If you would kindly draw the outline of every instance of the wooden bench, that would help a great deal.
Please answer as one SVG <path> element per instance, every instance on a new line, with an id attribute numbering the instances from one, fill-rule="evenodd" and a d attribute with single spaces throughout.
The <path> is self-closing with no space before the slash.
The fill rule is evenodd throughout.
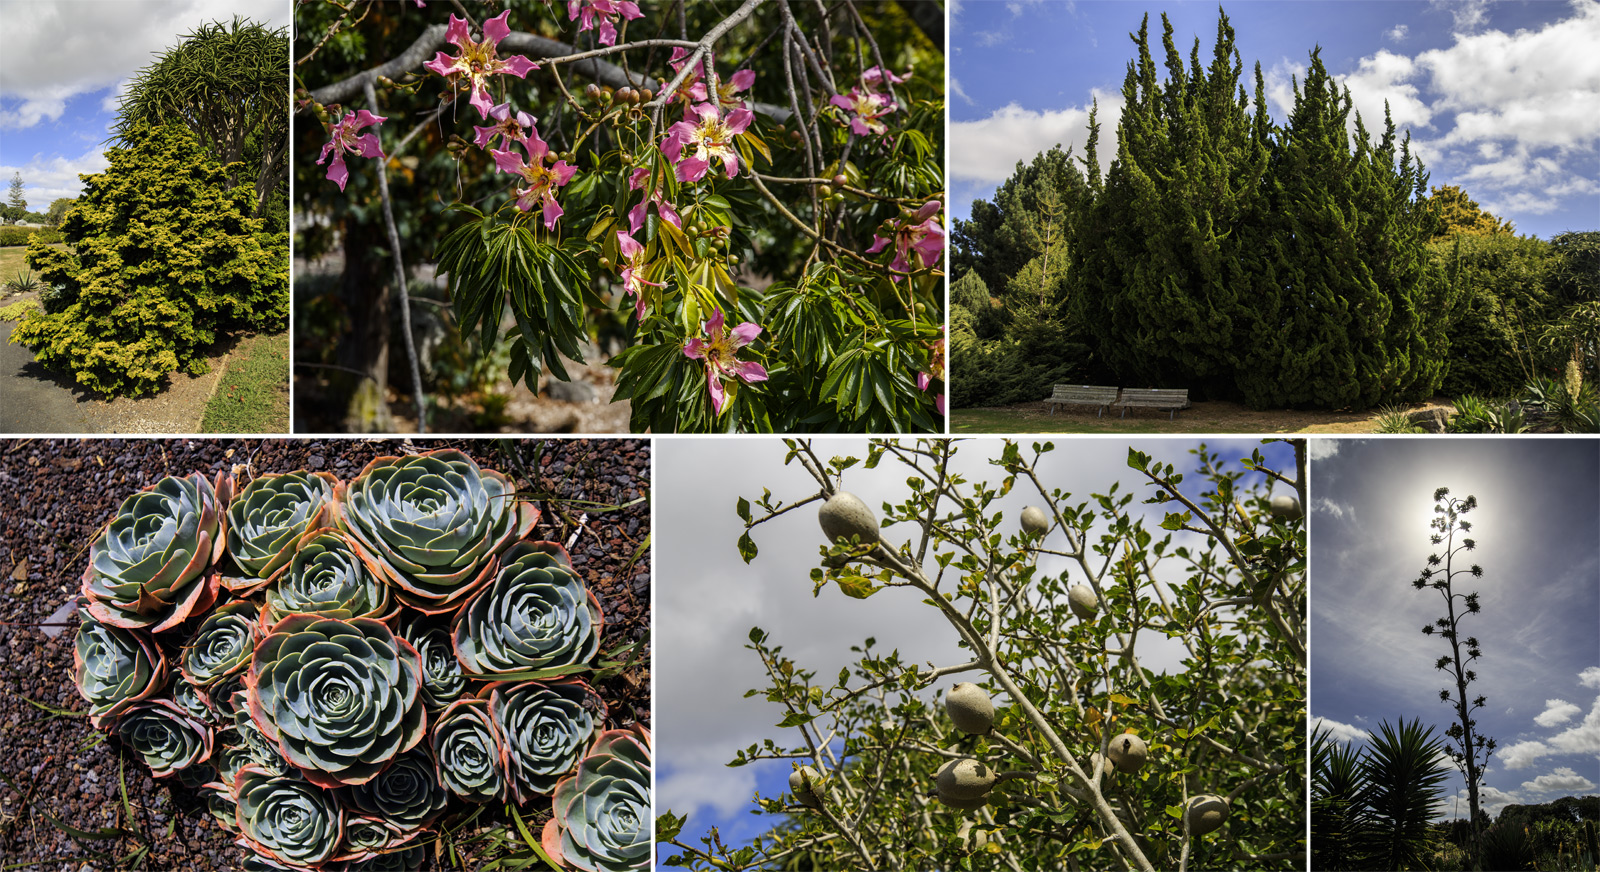
<path id="1" fill-rule="evenodd" d="M 1119 388 L 1111 386 L 1054 385 L 1052 395 L 1046 402 L 1053 416 L 1056 405 L 1084 405 L 1097 407 L 1097 417 L 1101 415 L 1106 408 L 1116 402 Z"/>
<path id="2" fill-rule="evenodd" d="M 1122 390 L 1119 405 L 1122 409 L 1122 416 L 1125 417 L 1129 408 L 1150 408 L 1170 410 L 1169 420 L 1175 418 L 1176 411 L 1189 407 L 1187 389 L 1137 389 L 1130 388 Z"/>

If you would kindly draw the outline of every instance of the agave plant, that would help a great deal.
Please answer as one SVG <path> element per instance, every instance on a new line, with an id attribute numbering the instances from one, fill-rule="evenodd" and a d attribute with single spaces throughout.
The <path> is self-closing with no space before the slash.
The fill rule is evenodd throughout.
<path id="1" fill-rule="evenodd" d="M 431 732 L 431 745 L 440 783 L 449 791 L 470 800 L 481 802 L 499 801 L 506 797 L 509 784 L 507 749 L 491 714 L 488 699 L 468 698 L 454 702 L 438 715 Z"/>
<path id="2" fill-rule="evenodd" d="M 101 623 L 80 610 L 82 621 L 75 641 L 74 658 L 76 687 L 88 704 L 91 723 L 98 728 L 107 718 L 114 719 L 134 704 L 155 694 L 165 685 L 168 672 L 165 658 L 148 634 Z"/>
<path id="3" fill-rule="evenodd" d="M 154 777 L 163 777 L 209 759 L 213 748 L 213 737 L 210 728 L 170 701 L 157 699 L 138 703 L 128 709 L 118 721 L 117 730 L 119 736 L 150 768 Z"/>
<path id="4" fill-rule="evenodd" d="M 421 666 L 418 652 L 378 621 L 362 618 L 345 621 L 294 614 L 275 625 L 258 646 L 245 680 L 249 710 L 256 725 L 312 783 L 325 787 L 364 783 L 379 775 L 396 756 L 414 747 L 424 735 L 424 710 L 420 702 Z"/>
<path id="5" fill-rule="evenodd" d="M 408 605 L 427 614 L 450 612 L 487 579 L 495 556 L 531 530 L 539 514 L 534 507 L 516 499 L 513 483 L 499 472 L 481 470 L 468 456 L 451 448 L 402 458 L 382 457 L 373 460 L 356 479 L 337 489 L 335 510 L 338 526 L 348 532 L 399 589 L 399 597 Z"/>
<path id="6" fill-rule="evenodd" d="M 400 619 L 397 635 L 417 649 L 422 661 L 424 681 L 422 691 L 424 704 L 430 713 L 437 712 L 461 697 L 466 688 L 466 681 L 446 625 L 438 618 L 408 613 Z"/>
<path id="7" fill-rule="evenodd" d="M 238 566 L 251 580 L 229 585 L 251 590 L 266 583 L 288 566 L 298 541 L 306 532 L 324 526 L 338 480 L 329 473 L 297 471 L 283 474 L 271 474 L 258 477 L 243 489 L 227 508 L 229 528 L 228 550 Z"/>
<path id="8" fill-rule="evenodd" d="M 346 807 L 397 826 L 401 832 L 414 832 L 430 825 L 444 810 L 449 800 L 449 794 L 436 780 L 433 764 L 424 750 L 418 749 L 401 755 L 379 775 L 366 783 L 343 788 L 337 792 Z"/>
<path id="9" fill-rule="evenodd" d="M 198 688 L 207 688 L 226 678 L 242 673 L 246 668 L 258 637 L 258 608 L 255 602 L 248 600 L 235 600 L 217 608 L 204 619 L 184 649 L 180 664 L 180 670 L 185 680 Z"/>
<path id="10" fill-rule="evenodd" d="M 83 593 L 89 601 L 88 610 L 99 622 L 127 628 L 146 628 L 158 633 L 185 621 L 191 614 L 204 612 L 215 601 L 219 584 L 217 575 L 209 569 L 225 548 L 226 525 L 222 510 L 232 495 L 232 478 L 219 472 L 214 484 L 199 472 L 186 477 L 167 477 L 128 498 L 90 546 L 90 563 L 83 578 Z"/>
<path id="11" fill-rule="evenodd" d="M 471 673 L 504 673 L 586 663 L 598 652 L 602 616 L 598 601 L 572 569 L 569 555 L 558 543 L 522 541 L 517 543 L 503 555 L 495 580 L 468 600 L 454 619 L 453 638 L 461 663 Z"/>
<path id="12" fill-rule="evenodd" d="M 331 527 L 309 531 L 301 538 L 287 570 L 265 588 L 265 604 L 262 610 L 262 623 L 270 627 L 291 614 L 302 614 L 344 620 L 362 617 L 386 622 L 398 612 L 398 606 L 389 587 L 367 562 L 359 547 L 347 536 Z"/>
<path id="13" fill-rule="evenodd" d="M 489 700 L 491 714 L 506 745 L 513 797 L 519 805 L 534 796 L 550 794 L 561 777 L 571 772 L 585 748 L 591 743 L 597 724 L 604 720 L 606 706 L 591 687 L 580 679 L 570 678 L 552 681 L 496 682 L 483 689 L 479 696 Z"/>
<path id="14" fill-rule="evenodd" d="M 648 868 L 651 860 L 651 786 L 652 752 L 650 733 L 637 724 L 629 729 L 603 732 L 581 761 L 575 774 L 560 781 L 554 792 L 552 816 L 543 829 L 541 841 L 546 853 L 559 864 L 593 872 L 621 872 Z"/>
<path id="15" fill-rule="evenodd" d="M 344 833 L 344 813 L 332 794 L 297 775 L 278 776 L 254 766 L 246 766 L 237 773 L 234 794 L 236 805 L 236 821 L 242 841 L 260 856 L 297 868 L 316 867 L 335 855 Z"/>

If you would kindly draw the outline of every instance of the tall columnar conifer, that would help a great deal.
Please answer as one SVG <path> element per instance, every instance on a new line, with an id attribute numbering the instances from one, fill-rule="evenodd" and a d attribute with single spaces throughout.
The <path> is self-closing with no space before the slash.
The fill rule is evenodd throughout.
<path id="1" fill-rule="evenodd" d="M 207 370 L 206 351 L 222 332 L 241 330 L 280 331 L 286 327 L 288 310 L 288 235 L 265 232 L 262 220 L 250 217 L 255 201 L 249 187 L 226 190 L 224 169 L 209 158 L 186 128 L 137 126 L 124 133 L 128 146 L 107 149 L 108 170 L 83 177 L 84 191 L 61 225 L 67 251 L 31 241 L 27 263 L 68 302 L 62 311 L 32 313 L 13 330 L 12 341 L 29 346 L 44 367 L 69 371 L 81 386 L 109 395 L 152 393 L 176 370 L 198 375 Z"/>

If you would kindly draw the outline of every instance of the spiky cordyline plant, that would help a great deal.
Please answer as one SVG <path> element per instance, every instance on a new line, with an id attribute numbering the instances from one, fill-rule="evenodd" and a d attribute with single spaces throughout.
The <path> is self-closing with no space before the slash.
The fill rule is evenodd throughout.
<path id="1" fill-rule="evenodd" d="M 1427 565 L 1413 582 L 1414 589 L 1432 588 L 1440 592 L 1446 604 L 1446 614 L 1421 630 L 1426 635 L 1438 634 L 1450 644 L 1450 654 L 1436 660 L 1436 669 L 1451 671 L 1456 688 L 1440 690 L 1440 700 L 1452 704 L 1456 720 L 1445 733 L 1451 741 L 1444 748 L 1467 780 L 1471 827 L 1469 850 L 1475 860 L 1479 853 L 1479 789 L 1496 742 L 1479 734 L 1472 713 L 1487 703 L 1483 695 L 1468 699 L 1468 686 L 1478 677 L 1470 664 L 1482 655 L 1477 637 L 1460 637 L 1459 622 L 1468 615 L 1481 612 L 1478 592 L 1457 593 L 1454 586 L 1458 576 L 1483 577 L 1483 568 L 1475 563 L 1464 569 L 1454 569 L 1454 559 L 1462 552 L 1474 550 L 1477 542 L 1469 536 L 1472 525 L 1464 517 L 1478 505 L 1475 495 L 1461 499 L 1450 497 L 1448 488 L 1439 488 L 1433 494 L 1435 504 L 1430 541 L 1434 546 L 1443 546 L 1443 551 L 1429 556 Z"/>

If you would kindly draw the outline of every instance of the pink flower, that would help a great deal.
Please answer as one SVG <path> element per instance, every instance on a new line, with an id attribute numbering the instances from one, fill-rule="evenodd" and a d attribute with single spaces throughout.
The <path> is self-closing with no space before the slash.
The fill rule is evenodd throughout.
<path id="1" fill-rule="evenodd" d="M 877 66 L 864 70 L 861 77 L 863 84 L 867 86 L 868 90 L 876 90 L 876 86 L 886 81 L 890 84 L 898 84 L 907 80 L 890 71 Z"/>
<path id="2" fill-rule="evenodd" d="M 471 41 L 468 21 L 452 15 L 445 39 L 461 49 L 460 56 L 453 58 L 440 51 L 433 60 L 424 64 L 425 68 L 446 77 L 465 75 L 471 83 L 470 104 L 479 110 L 481 117 L 488 118 L 491 108 L 486 82 L 488 75 L 508 74 L 523 78 L 538 66 L 523 56 L 518 55 L 503 59 L 497 58 L 497 43 L 511 32 L 506 20 L 511 10 L 507 10 L 494 18 L 485 21 L 482 28 L 484 39 L 480 44 Z"/>
<path id="3" fill-rule="evenodd" d="M 747 321 L 727 331 L 722 311 L 718 309 L 704 325 L 706 338 L 690 338 L 683 349 L 687 357 L 705 361 L 709 392 L 715 412 L 720 415 L 727 400 L 723 384 L 724 380 L 736 377 L 748 383 L 763 381 L 768 377 L 764 367 L 752 361 L 736 360 L 736 352 L 753 341 L 762 333 L 762 327 Z"/>
<path id="4" fill-rule="evenodd" d="M 517 189 L 517 208 L 529 212 L 535 203 L 542 200 L 544 222 L 547 229 L 552 229 L 564 211 L 555 199 L 556 189 L 565 185 L 576 172 L 576 167 L 569 165 L 563 160 L 559 160 L 549 167 L 545 166 L 549 153 L 548 148 L 535 129 L 531 129 L 523 143 L 532 162 L 525 162 L 521 155 L 510 150 L 490 152 L 501 171 L 521 176 L 527 185 Z"/>
<path id="5" fill-rule="evenodd" d="M 576 20 L 581 18 L 579 32 L 595 29 L 596 20 L 599 22 L 598 42 L 602 45 L 614 45 L 618 33 L 613 23 L 619 15 L 628 20 L 634 20 L 643 16 L 637 4 L 631 0 L 569 0 L 569 20 Z"/>
<path id="6" fill-rule="evenodd" d="M 629 211 L 630 233 L 637 233 L 647 217 L 647 208 L 650 203 L 655 203 L 659 217 L 681 229 L 681 221 L 672 204 L 664 198 L 659 187 L 646 195 L 637 206 Z M 648 169 L 638 167 L 630 176 L 628 184 L 631 190 L 640 190 L 647 184 L 650 173 Z"/>
<path id="7" fill-rule="evenodd" d="M 945 381 L 945 339 L 941 338 L 932 343 L 930 356 L 929 371 L 917 373 L 917 385 L 919 390 L 927 391 L 934 380 Z M 945 414 L 945 395 L 941 393 L 935 396 L 936 409 L 941 415 Z"/>
<path id="8" fill-rule="evenodd" d="M 643 278 L 642 271 L 647 265 L 645 255 L 645 248 L 628 234 L 617 230 L 617 236 L 621 261 L 625 265 L 621 272 L 625 292 L 636 296 L 636 310 L 638 318 L 643 320 L 646 310 L 646 303 L 643 286 L 664 287 L 664 283 L 651 282 Z"/>
<path id="9" fill-rule="evenodd" d="M 344 113 L 330 128 L 330 140 L 325 146 L 317 163 L 321 165 L 333 153 L 333 160 L 326 175 L 327 179 L 335 181 L 343 192 L 348 178 L 348 172 L 343 154 L 348 151 L 364 157 L 384 159 L 379 138 L 374 131 L 357 136 L 358 131 L 364 127 L 383 123 L 387 118 L 373 115 L 363 108 L 354 113 Z"/>
<path id="10" fill-rule="evenodd" d="M 913 268 L 908 259 L 909 252 L 915 252 L 923 268 L 931 268 L 940 261 L 945 241 L 945 233 L 938 219 L 942 206 L 941 201 L 929 201 L 908 220 L 890 222 L 890 232 L 895 248 L 895 256 L 890 265 L 891 269 L 898 273 L 910 273 Z M 892 240 L 875 234 L 873 244 L 865 253 L 874 255 L 884 250 Z M 901 276 L 892 274 L 892 280 L 898 281 Z"/>
<path id="11" fill-rule="evenodd" d="M 534 127 L 534 122 L 527 113 L 518 111 L 513 115 L 510 109 L 510 103 L 506 102 L 493 107 L 488 115 L 498 122 L 488 127 L 475 126 L 475 144 L 481 148 L 488 149 L 490 141 L 495 135 L 501 135 L 501 145 L 509 149 L 511 142 L 526 142 L 527 135 L 525 131 Z"/>
<path id="12" fill-rule="evenodd" d="M 893 112 L 898 108 L 889 96 L 860 88 L 853 88 L 848 95 L 836 95 L 830 99 L 830 103 L 851 113 L 850 127 L 853 132 L 859 135 L 877 134 L 882 135 L 888 133 L 888 127 L 879 118 Z"/>
<path id="13" fill-rule="evenodd" d="M 747 90 L 752 86 L 755 79 L 755 72 L 749 68 L 736 71 L 731 77 L 719 80 L 718 91 L 718 104 L 725 109 L 748 108 L 743 98 L 736 97 L 739 92 Z M 705 102 L 709 100 L 698 63 L 680 86 L 678 93 L 687 94 L 693 102 Z M 675 74 L 681 70 L 690 53 L 681 47 L 675 47 L 670 62 Z"/>
<path id="14" fill-rule="evenodd" d="M 734 136 L 744 132 L 752 122 L 754 113 L 744 109 L 733 110 L 724 121 L 717 106 L 707 103 L 694 105 L 693 111 L 699 118 L 698 123 L 687 120 L 678 122 L 671 126 L 660 150 L 668 159 L 676 164 L 676 175 L 680 182 L 695 182 L 704 177 L 714 156 L 721 160 L 730 179 L 738 175 L 738 156 L 733 147 Z M 696 152 L 692 157 L 687 154 L 691 148 Z"/>

